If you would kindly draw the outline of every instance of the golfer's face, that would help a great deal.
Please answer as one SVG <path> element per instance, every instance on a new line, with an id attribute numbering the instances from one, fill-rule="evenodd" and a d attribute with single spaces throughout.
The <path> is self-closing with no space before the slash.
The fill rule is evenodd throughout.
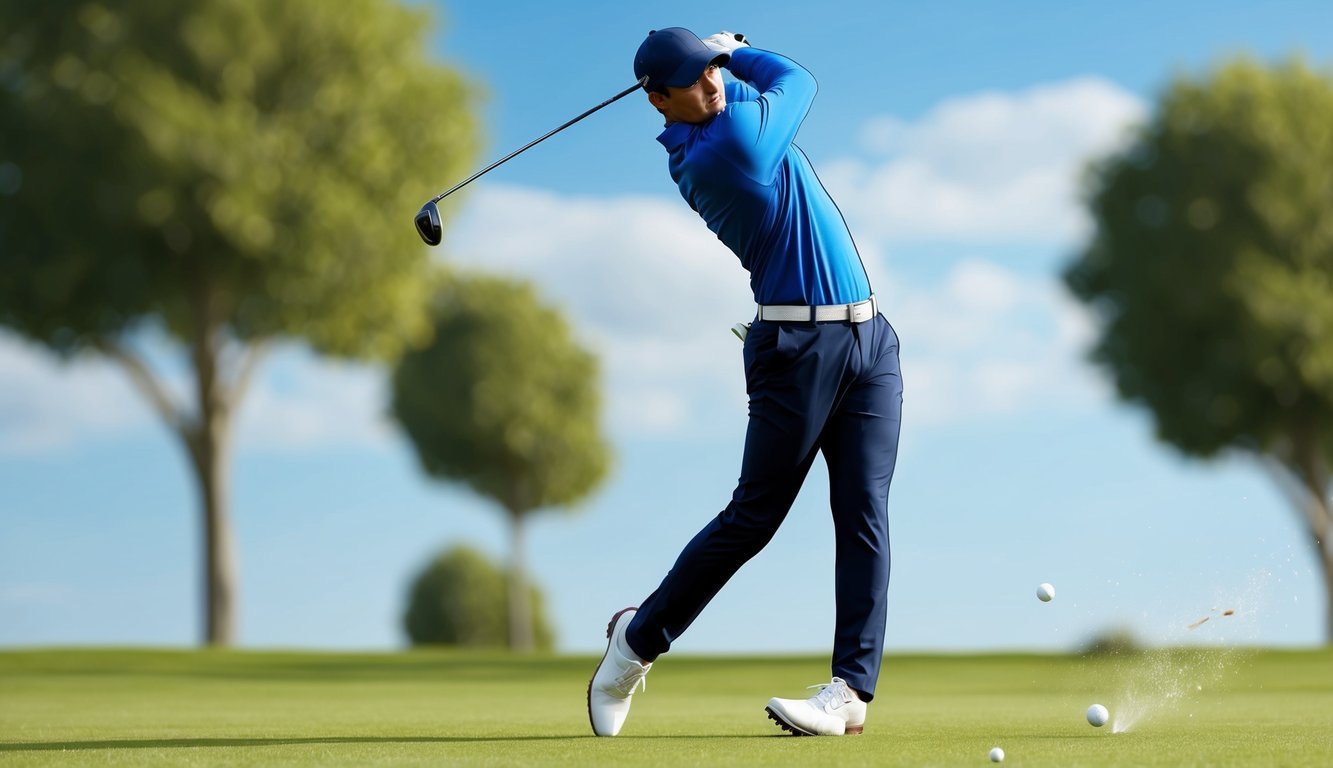
<path id="1" fill-rule="evenodd" d="M 697 124 L 705 122 L 723 111 L 726 105 L 724 88 L 720 69 L 715 65 L 710 65 L 696 82 L 687 88 L 668 88 L 669 95 L 665 107 L 666 117 L 672 121 Z"/>

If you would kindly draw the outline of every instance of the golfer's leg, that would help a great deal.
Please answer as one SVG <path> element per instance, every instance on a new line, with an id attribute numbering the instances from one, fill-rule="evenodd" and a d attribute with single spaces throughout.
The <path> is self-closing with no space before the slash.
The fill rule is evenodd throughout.
<path id="1" fill-rule="evenodd" d="M 729 578 L 768 543 L 791 507 L 818 449 L 818 440 L 837 397 L 838 375 L 831 375 L 819 362 L 837 355 L 809 354 L 821 342 L 819 329 L 812 325 L 779 328 L 776 324 L 756 323 L 746 343 L 750 414 L 740 478 L 730 505 L 691 540 L 659 587 L 640 606 L 625 635 L 630 647 L 644 660 L 651 661 L 670 647 Z"/>
<path id="2" fill-rule="evenodd" d="M 680 636 L 735 572 L 769 542 L 790 509 L 815 456 L 814 441 L 798 412 L 761 403 L 757 414 L 753 405 L 748 427 L 741 476 L 730 504 L 688 543 L 658 588 L 640 606 L 625 635 L 631 648 L 646 661 L 652 661 Z"/>
<path id="3" fill-rule="evenodd" d="M 870 358 L 871 366 L 846 395 L 831 419 L 823 438 L 823 449 L 830 474 L 830 492 L 836 543 L 835 591 L 837 603 L 832 670 L 867 700 L 873 697 L 882 657 L 886 620 L 886 600 L 890 566 L 890 546 L 887 515 L 887 499 L 896 461 L 902 407 L 902 382 L 898 362 L 896 337 L 885 320 L 868 321 L 883 324 L 873 334 L 876 354 Z"/>

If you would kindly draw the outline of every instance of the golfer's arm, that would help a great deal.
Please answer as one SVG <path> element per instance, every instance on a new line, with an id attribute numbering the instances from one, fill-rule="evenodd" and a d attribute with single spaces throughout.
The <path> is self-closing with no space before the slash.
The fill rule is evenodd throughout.
<path id="1" fill-rule="evenodd" d="M 772 175 L 794 138 L 810 107 L 817 90 L 817 83 L 810 73 L 786 57 L 753 48 L 742 48 L 733 52 L 728 68 L 737 78 L 750 84 L 760 94 L 757 99 L 739 104 L 732 115 L 734 149 L 748 159 L 747 173 L 758 180 L 767 181 Z"/>

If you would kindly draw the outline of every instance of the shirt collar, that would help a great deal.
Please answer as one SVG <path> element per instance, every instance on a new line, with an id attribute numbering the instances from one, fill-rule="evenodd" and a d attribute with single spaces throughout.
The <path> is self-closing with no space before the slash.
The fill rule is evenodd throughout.
<path id="1" fill-rule="evenodd" d="M 667 126 L 657 138 L 657 139 L 665 148 L 669 152 L 673 152 L 684 144 L 691 130 L 696 127 L 688 123 L 677 122 Z"/>

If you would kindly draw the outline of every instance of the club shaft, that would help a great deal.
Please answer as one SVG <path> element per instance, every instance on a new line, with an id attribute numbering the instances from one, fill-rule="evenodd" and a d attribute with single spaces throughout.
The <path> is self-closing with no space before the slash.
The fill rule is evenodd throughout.
<path id="1" fill-rule="evenodd" d="M 489 165 L 447 190 L 432 198 L 430 202 L 437 202 L 525 151 L 594 113 L 614 102 L 641 88 L 647 80 L 647 75 L 628 88 L 595 106 Z"/>

